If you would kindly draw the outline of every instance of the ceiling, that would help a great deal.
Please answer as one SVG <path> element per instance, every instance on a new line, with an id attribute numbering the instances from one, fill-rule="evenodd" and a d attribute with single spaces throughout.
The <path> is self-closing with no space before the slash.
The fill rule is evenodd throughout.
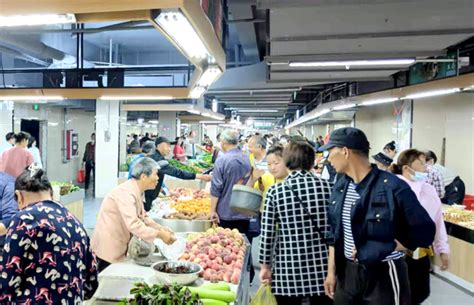
<path id="1" fill-rule="evenodd" d="M 408 69 L 409 65 L 389 66 L 385 65 L 352 67 L 315 67 L 301 68 L 293 67 L 288 64 L 297 61 L 339 61 L 355 59 L 398 58 L 415 58 L 419 60 L 431 60 L 473 37 L 474 33 L 474 1 L 467 0 L 283 0 L 228 0 L 228 34 L 224 42 L 227 60 L 227 71 L 211 87 L 205 97 L 208 103 L 215 99 L 219 102 L 220 110 L 233 109 L 242 119 L 257 118 L 278 123 L 296 116 L 297 111 L 315 102 L 319 97 L 329 95 L 337 96 L 333 91 L 342 89 L 341 84 L 357 83 L 367 91 L 374 91 L 394 86 L 394 76 Z M 87 67 L 112 66 L 162 66 L 187 68 L 189 63 L 166 38 L 147 23 L 134 21 L 128 22 L 86 23 L 84 31 L 84 57 Z M 0 29 L 0 56 L 2 69 L 48 68 L 60 66 L 66 55 L 74 64 L 76 59 L 76 29 L 69 25 Z M 148 71 L 146 75 L 154 85 L 156 81 L 185 85 L 188 71 L 182 70 L 170 71 L 162 72 Z M 41 77 L 21 75 L 17 77 L 7 76 L 6 82 L 22 85 L 28 83 L 41 84 Z M 148 85 L 143 73 L 135 75 L 134 82 Z M 474 49 L 473 43 L 462 47 Z M 255 111 L 238 113 L 242 109 Z"/>

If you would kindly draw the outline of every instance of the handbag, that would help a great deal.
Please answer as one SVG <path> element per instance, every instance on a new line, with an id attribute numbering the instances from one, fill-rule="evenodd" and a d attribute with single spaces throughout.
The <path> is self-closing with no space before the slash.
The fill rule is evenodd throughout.
<path id="1" fill-rule="evenodd" d="M 309 216 L 314 229 L 320 236 L 322 243 L 326 244 L 330 243 L 329 242 L 328 238 L 325 237 L 325 234 L 323 234 L 318 225 L 318 220 L 320 220 L 316 218 L 319 217 L 310 213 L 300 198 L 296 193 L 296 192 L 292 186 L 290 186 L 286 181 L 284 184 L 291 192 L 305 213 Z"/>

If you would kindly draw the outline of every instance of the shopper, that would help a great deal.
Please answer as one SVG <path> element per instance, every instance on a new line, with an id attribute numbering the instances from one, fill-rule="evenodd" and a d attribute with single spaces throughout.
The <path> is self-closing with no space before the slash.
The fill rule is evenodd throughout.
<path id="1" fill-rule="evenodd" d="M 421 157 L 424 163 L 425 162 L 426 164 L 425 171 L 427 175 L 427 180 L 426 182 L 434 187 L 436 191 L 438 196 L 440 199 L 444 198 L 445 194 L 445 187 L 444 180 L 443 176 L 438 168 L 434 167 L 433 164 L 428 164 L 426 161 L 426 153 L 423 153 Z"/>
<path id="2" fill-rule="evenodd" d="M 0 172 L 4 172 L 16 178 L 22 173 L 25 168 L 34 163 L 34 158 L 32 154 L 26 149 L 30 138 L 30 134 L 26 132 L 20 132 L 14 135 L 15 141 L 15 146 L 12 148 L 4 152 L 0 157 Z"/>
<path id="3" fill-rule="evenodd" d="M 237 148 L 239 140 L 239 132 L 232 130 L 226 130 L 221 133 L 221 147 L 225 154 L 216 160 L 213 172 L 211 188 L 211 220 L 223 227 L 228 228 L 233 228 L 237 229 L 242 233 L 248 234 L 249 224 L 249 217 L 244 215 L 233 212 L 230 208 L 230 202 L 233 185 L 246 182 L 246 178 L 249 174 L 251 169 L 249 157 Z"/>
<path id="4" fill-rule="evenodd" d="M 325 270 L 327 263 L 328 250 L 324 240 L 328 227 L 326 211 L 326 202 L 329 198 L 331 193 L 331 186 L 328 181 L 318 178 L 311 173 L 315 158 L 314 150 L 307 142 L 300 142 L 290 141 L 283 153 L 283 158 L 286 166 L 291 172 L 284 182 L 271 186 L 267 193 L 262 221 L 262 228 L 259 259 L 261 266 L 260 277 L 261 283 L 270 283 L 278 304 L 301 304 L 303 298 L 309 297 L 311 305 L 328 304 L 332 303 L 324 294 L 324 288 Z"/>
<path id="5" fill-rule="evenodd" d="M 435 226 L 427 212 L 423 209 L 409 185 L 392 174 L 381 170 L 369 162 L 370 145 L 365 135 L 361 130 L 349 127 L 332 131 L 329 142 L 319 150 L 329 150 L 329 160 L 338 173 L 345 174 L 335 184 L 330 200 L 328 212 L 333 242 L 329 252 L 328 274 L 325 283 L 326 294 L 334 299 L 335 304 L 342 305 L 348 304 L 389 305 L 410 303 L 410 294 L 407 267 L 402 250 L 406 248 L 412 250 L 421 247 L 427 247 L 432 244 L 435 234 Z"/>
<path id="6" fill-rule="evenodd" d="M 390 170 L 409 185 L 416 195 L 419 201 L 436 225 L 436 233 L 434 243 L 434 252 L 441 257 L 442 264 L 441 269 L 446 270 L 449 264 L 449 257 L 450 249 L 448 243 L 448 239 L 441 209 L 441 202 L 433 186 L 426 182 L 427 175 L 425 171 L 426 166 L 423 153 L 415 149 L 409 149 L 400 153 L 397 163 L 392 165 Z M 433 246 L 426 248 L 418 248 L 415 252 L 408 251 L 406 259 L 407 263 L 410 282 L 411 296 L 411 305 L 421 304 L 430 295 L 430 268 L 431 270 L 430 256 L 433 256 Z"/>
<path id="7" fill-rule="evenodd" d="M 88 236 L 82 224 L 61 204 L 52 200 L 52 188 L 43 170 L 33 165 L 20 174 L 15 183 L 15 192 L 20 209 L 18 213 L 14 215 L 6 237 L 4 251 L 0 259 L 0 264 L 3 270 L 0 279 L 0 304 L 82 304 L 83 300 L 91 298 L 98 286 L 97 271 L 97 263 L 90 246 Z"/>
<path id="8" fill-rule="evenodd" d="M 143 147 L 146 142 L 151 141 L 151 139 L 148 132 L 146 132 L 144 137 L 141 138 L 139 144 L 140 142 L 140 147 Z"/>
<path id="9" fill-rule="evenodd" d="M 248 147 L 250 155 L 250 162 L 253 169 L 258 169 L 268 171 L 268 167 L 266 157 L 267 152 L 266 149 L 267 145 L 267 141 L 265 137 L 259 136 L 254 136 L 250 138 L 248 143 Z"/>
<path id="10" fill-rule="evenodd" d="M 152 244 L 155 238 L 161 239 L 167 244 L 171 244 L 176 240 L 174 234 L 171 230 L 156 223 L 146 213 L 142 200 L 143 192 L 147 190 L 153 190 L 156 186 L 158 182 L 158 165 L 152 158 L 144 157 L 137 162 L 132 171 L 132 178 L 121 184 L 111 191 L 103 200 L 92 239 L 92 247 L 98 258 L 99 267 L 98 268 L 100 272 L 112 263 L 119 262 L 125 259 L 129 242 L 132 236 L 134 236 Z"/>
<path id="11" fill-rule="evenodd" d="M 184 148 L 184 137 L 177 137 L 176 139 L 176 143 L 173 150 L 174 159 L 181 161 L 186 161 L 186 156 Z"/>
<path id="12" fill-rule="evenodd" d="M 372 157 L 375 161 L 375 163 L 380 170 L 388 171 L 388 170 L 390 166 L 393 162 L 393 159 L 384 153 L 380 152 L 377 154 L 372 156 Z"/>
<path id="13" fill-rule="evenodd" d="M 155 144 L 153 141 L 149 141 L 144 144 L 142 149 L 142 153 L 139 154 L 135 156 L 132 160 L 129 165 L 128 178 L 129 179 L 131 179 L 132 178 L 133 168 L 138 161 L 142 158 L 144 157 L 148 157 L 155 152 Z"/>
<path id="14" fill-rule="evenodd" d="M 462 204 L 465 196 L 465 185 L 461 178 L 451 170 L 437 163 L 437 158 L 436 154 L 432 151 L 427 151 L 425 154 L 427 164 L 440 172 L 442 176 L 444 181 L 445 191 L 445 196 L 441 199 L 443 203 L 450 204 L 448 205 L 457 204 Z"/>
<path id="15" fill-rule="evenodd" d="M 15 188 L 14 186 L 15 182 L 15 178 L 5 173 L 0 172 L 0 255 L 3 248 L 5 239 L 4 236 L 5 235 L 11 219 L 15 214 L 18 210 L 18 205 L 15 199 Z"/>
<path id="16" fill-rule="evenodd" d="M 396 143 L 395 141 L 391 141 L 391 142 L 386 144 L 383 149 L 383 152 L 388 156 L 394 160 L 396 159 L 398 152 L 397 148 Z"/>
<path id="17" fill-rule="evenodd" d="M 89 187 L 91 179 L 91 171 L 93 174 L 94 180 L 95 182 L 95 133 L 91 133 L 91 141 L 86 144 L 85 150 L 83 158 L 83 163 L 82 167 L 85 168 L 85 190 L 87 191 Z"/>
<path id="18" fill-rule="evenodd" d="M 32 154 L 33 156 L 35 165 L 40 168 L 43 168 L 40 152 L 37 146 L 37 142 L 35 137 L 31 137 L 29 140 L 28 149 Z"/>
<path id="19" fill-rule="evenodd" d="M 14 135 L 16 135 L 12 132 L 8 132 L 5 136 L 5 139 L 6 141 L 0 144 L 0 155 L 1 157 L 2 153 L 8 150 L 14 146 L 15 142 Z"/>
<path id="20" fill-rule="evenodd" d="M 189 132 L 188 136 L 184 141 L 184 147 L 186 155 L 188 159 L 194 159 L 196 154 L 196 142 L 197 144 L 196 137 L 196 132 L 194 131 L 190 131 L 192 132 Z"/>
<path id="21" fill-rule="evenodd" d="M 130 144 L 129 148 L 131 153 L 136 153 L 140 150 L 141 146 L 139 141 L 138 139 L 138 135 L 134 134 L 133 135 L 133 139 Z"/>
<path id="22" fill-rule="evenodd" d="M 159 179 L 158 183 L 154 189 L 148 190 L 145 193 L 145 211 L 149 211 L 151 209 L 153 201 L 157 198 L 159 194 L 161 189 L 166 175 L 172 176 L 180 179 L 187 180 L 192 180 L 197 179 L 209 182 L 211 179 L 210 175 L 196 174 L 178 169 L 169 164 L 167 164 L 162 166 L 158 174 L 159 175 Z M 171 144 L 176 144 L 175 142 L 171 143 L 167 138 L 163 137 L 158 137 L 155 141 L 155 152 L 149 157 L 158 162 L 163 161 L 171 152 Z"/>

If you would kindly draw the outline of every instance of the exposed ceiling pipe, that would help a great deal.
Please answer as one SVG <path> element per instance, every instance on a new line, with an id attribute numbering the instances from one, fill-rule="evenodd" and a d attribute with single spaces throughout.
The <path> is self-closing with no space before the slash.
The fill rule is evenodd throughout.
<path id="1" fill-rule="evenodd" d="M 116 31 L 142 30 L 152 29 L 155 28 L 151 25 L 138 25 L 141 24 L 147 23 L 147 21 L 132 21 L 96 28 L 74 29 L 57 29 L 25 28 L 13 29 L 2 31 L 7 34 L 22 35 L 38 34 L 55 33 L 66 33 L 79 34 L 77 33 L 92 34 L 105 32 Z"/>

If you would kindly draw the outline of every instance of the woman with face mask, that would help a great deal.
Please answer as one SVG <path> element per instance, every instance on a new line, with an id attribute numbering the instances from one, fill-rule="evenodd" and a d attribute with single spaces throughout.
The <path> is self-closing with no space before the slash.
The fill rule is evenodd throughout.
<path id="1" fill-rule="evenodd" d="M 97 263 L 89 243 L 89 238 L 82 224 L 61 204 L 52 200 L 52 187 L 43 170 L 32 165 L 19 175 L 15 182 L 15 194 L 20 210 L 12 218 L 6 235 L 4 251 L 0 258 L 0 268 L 2 272 L 0 279 L 0 304 L 82 304 L 83 300 L 92 297 L 98 286 L 97 271 Z"/>
<path id="2" fill-rule="evenodd" d="M 396 164 L 392 164 L 390 171 L 397 175 L 401 179 L 408 183 L 422 205 L 428 213 L 436 225 L 436 236 L 432 247 L 428 248 L 419 248 L 412 252 L 409 251 L 406 259 L 409 273 L 412 302 L 412 304 L 420 304 L 430 295 L 430 257 L 435 253 L 440 255 L 442 263 L 441 270 L 447 270 L 449 263 L 449 257 L 450 249 L 448 243 L 448 239 L 441 209 L 441 202 L 434 187 L 426 182 L 427 181 L 426 164 L 424 160 L 424 153 L 414 149 L 409 149 L 400 153 Z"/>

